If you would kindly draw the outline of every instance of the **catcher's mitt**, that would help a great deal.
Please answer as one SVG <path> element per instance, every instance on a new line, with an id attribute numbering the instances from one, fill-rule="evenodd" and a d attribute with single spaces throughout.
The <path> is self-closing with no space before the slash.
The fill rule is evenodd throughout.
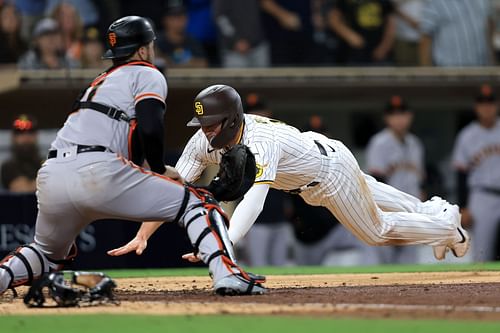
<path id="1" fill-rule="evenodd" d="M 218 173 L 216 176 L 207 187 L 207 190 L 211 192 L 216 200 L 221 201 L 233 201 L 243 196 L 250 188 L 254 184 L 256 175 L 256 163 L 254 155 L 247 146 L 241 144 L 237 144 L 230 149 L 223 155 L 219 166 L 220 168 Z"/>

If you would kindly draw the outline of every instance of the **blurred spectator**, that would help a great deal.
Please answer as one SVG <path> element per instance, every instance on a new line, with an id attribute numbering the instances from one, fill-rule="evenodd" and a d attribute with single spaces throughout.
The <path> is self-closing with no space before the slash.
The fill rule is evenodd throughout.
<path id="1" fill-rule="evenodd" d="M 418 53 L 418 49 L 420 38 L 420 34 L 419 27 L 421 19 L 421 15 L 423 6 L 423 0 L 394 0 L 396 7 L 396 39 L 394 47 L 394 55 L 396 64 L 400 66 L 415 66 L 419 65 Z"/>
<path id="2" fill-rule="evenodd" d="M 484 66 L 493 64 L 493 11 L 489 0 L 477 0 L 473 1 L 461 0 L 427 0 L 424 4 L 422 14 L 421 29 L 422 35 L 420 43 L 420 61 L 423 66 Z"/>
<path id="3" fill-rule="evenodd" d="M 96 28 L 92 27 L 87 29 L 84 33 L 82 41 L 82 47 L 81 64 L 82 68 L 104 68 L 112 64 L 107 60 L 103 60 L 102 56 L 104 53 L 104 46 L 101 40 L 99 31 Z"/>
<path id="4" fill-rule="evenodd" d="M 21 18 L 19 13 L 13 5 L 9 4 L 4 4 L 0 9 L 0 63 L 16 63 L 20 57 L 27 49 L 27 45 L 21 37 L 20 26 L 21 28 Z"/>
<path id="5" fill-rule="evenodd" d="M 164 9 L 171 6 L 182 4 L 182 0 L 153 0 L 141 1 L 119 0 L 108 1 L 108 7 L 115 2 L 119 2 L 119 15 L 115 16 L 109 17 L 110 21 L 114 20 L 118 17 L 124 16 L 135 15 L 145 17 L 153 23 L 153 27 L 156 31 L 161 25 L 162 17 L 164 13 Z M 109 21 L 105 28 L 107 29 L 110 23 Z M 102 6 L 101 4 L 102 0 L 98 2 Z"/>
<path id="6" fill-rule="evenodd" d="M 21 23 L 21 36 L 25 42 L 29 42 L 31 39 L 31 35 L 35 25 L 39 20 L 43 18 L 44 13 L 46 6 L 46 0 L 13 0 L 13 2 L 20 13 L 22 18 Z"/>
<path id="7" fill-rule="evenodd" d="M 395 27 L 394 6 L 390 0 L 360 0 L 356 1 L 344 0 L 331 0 L 328 9 L 328 22 L 329 26 L 339 37 L 342 41 L 340 48 L 340 61 L 351 65 L 372 65 L 377 64 L 382 65 L 392 63 L 392 53 L 395 35 Z"/>
<path id="8" fill-rule="evenodd" d="M 288 251 L 291 245 L 292 239 L 292 234 L 289 220 L 290 212 L 290 195 L 282 191 L 270 189 L 267 196 L 263 209 L 253 226 L 246 235 L 246 241 L 248 264 L 252 266 L 282 266 L 288 263 Z M 267 106 L 265 102 L 256 94 L 252 93 L 247 96 L 244 107 L 245 112 L 267 117 L 272 117 L 272 112 Z"/>
<path id="9" fill-rule="evenodd" d="M 46 18 L 38 22 L 33 32 L 33 38 L 32 49 L 23 55 L 18 63 L 18 68 L 27 70 L 30 69 L 54 69 L 75 68 L 79 67 L 79 63 L 72 59 L 66 56 L 63 49 L 61 36 L 59 27 L 56 21 L 50 18 Z"/>
<path id="10" fill-rule="evenodd" d="M 492 4 L 494 12 L 493 17 L 494 17 L 493 22 L 493 46 L 495 54 L 495 63 L 498 63 L 500 60 L 500 0 L 492 0 Z"/>
<path id="11" fill-rule="evenodd" d="M 36 122 L 34 119 L 26 115 L 21 115 L 13 122 L 12 133 L 11 158 L 1 164 L 1 176 L 2 186 L 6 189 L 13 192 L 36 192 L 36 178 L 37 172 L 41 165 L 42 159 L 39 155 L 38 150 L 38 140 Z"/>
<path id="12" fill-rule="evenodd" d="M 260 0 L 261 6 L 264 13 L 263 17 L 263 21 L 268 40 L 271 47 L 271 63 L 278 66 L 297 65 L 311 65 L 315 63 L 316 57 L 315 51 L 317 50 L 313 40 L 313 2 L 317 0 Z"/>
<path id="13" fill-rule="evenodd" d="M 199 42 L 186 33 L 187 20 L 186 9 L 182 6 L 172 6 L 168 7 L 163 17 L 163 31 L 158 37 L 157 45 L 159 52 L 158 56 L 164 59 L 167 63 L 167 67 L 207 67 L 208 63 L 202 47 Z"/>
<path id="14" fill-rule="evenodd" d="M 371 138 L 367 148 L 367 172 L 379 181 L 392 186 L 399 190 L 414 196 L 420 199 L 424 199 L 421 187 L 425 176 L 423 145 L 418 137 L 409 132 L 413 119 L 413 114 L 400 96 L 392 96 L 384 112 L 384 119 L 387 127 Z M 415 246 L 386 246 L 373 248 L 379 257 L 379 263 L 416 263 L 418 254 Z"/>
<path id="15" fill-rule="evenodd" d="M 83 35 L 83 25 L 79 14 L 71 3 L 67 2 L 61 2 L 53 8 L 52 17 L 58 24 L 61 31 L 63 46 L 67 56 L 72 59 L 79 61 L 81 56 L 82 46 L 81 40 Z"/>
<path id="16" fill-rule="evenodd" d="M 206 56 L 211 66 L 215 66 L 219 65 L 220 58 L 219 55 L 217 41 L 217 34 L 212 7 L 212 0 L 186 0 L 185 5 L 187 9 L 188 17 L 188 24 L 186 29 L 188 33 L 202 44 Z M 169 0 L 172 2 L 180 1 L 178 0 Z"/>
<path id="17" fill-rule="evenodd" d="M 298 265 L 322 265 L 328 255 L 339 251 L 352 250 L 356 250 L 361 256 L 358 261 L 350 263 L 351 265 L 362 264 L 371 264 L 375 262 L 375 257 L 371 255 L 372 249 L 360 241 L 351 233 L 344 228 L 334 216 L 326 208 L 322 207 L 308 205 L 299 195 L 292 195 L 292 201 L 294 210 L 292 222 L 294 235 L 296 240 L 294 248 L 295 260 Z M 309 119 L 308 124 L 302 129 L 305 131 L 312 131 L 330 136 L 321 116 L 317 115 L 312 115 Z"/>
<path id="18" fill-rule="evenodd" d="M 489 85 L 483 85 L 476 99 L 475 110 L 478 119 L 465 127 L 458 133 L 453 152 L 452 162 L 458 176 L 458 192 L 459 204 L 462 209 L 462 225 L 466 226 L 472 224 L 473 238 L 472 244 L 474 261 L 490 261 L 495 260 L 495 244 L 500 224 L 500 122 L 498 118 L 498 106 L 496 97 Z"/>
<path id="19" fill-rule="evenodd" d="M 213 0 L 215 20 L 217 24 L 220 38 L 222 67 L 268 67 L 270 64 L 270 55 L 269 46 L 265 40 L 260 17 L 260 11 L 259 0 L 250 0 L 239 2 L 231 0 Z"/>
<path id="20" fill-rule="evenodd" d="M 85 28 L 86 27 L 95 26 L 99 24 L 100 15 L 95 4 L 93 0 L 43 0 L 47 2 L 46 9 L 46 15 L 50 15 L 58 9 L 55 9 L 63 4 L 67 4 L 74 8 L 79 17 L 78 21 L 79 19 Z M 68 10 L 65 14 L 71 14 Z"/>

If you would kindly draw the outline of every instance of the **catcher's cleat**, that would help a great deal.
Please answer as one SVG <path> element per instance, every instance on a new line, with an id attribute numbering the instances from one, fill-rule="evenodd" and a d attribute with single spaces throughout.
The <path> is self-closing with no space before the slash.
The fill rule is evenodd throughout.
<path id="1" fill-rule="evenodd" d="M 266 289 L 259 283 L 253 280 L 249 280 L 245 278 L 239 274 L 234 274 L 225 277 L 215 283 L 214 287 L 215 291 L 218 295 L 225 296 L 250 295 L 258 295 L 266 293 Z"/>

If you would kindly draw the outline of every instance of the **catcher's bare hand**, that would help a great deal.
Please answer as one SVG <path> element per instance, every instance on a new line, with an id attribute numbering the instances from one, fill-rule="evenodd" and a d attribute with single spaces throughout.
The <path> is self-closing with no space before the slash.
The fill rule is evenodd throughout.
<path id="1" fill-rule="evenodd" d="M 147 246 L 147 240 L 142 238 L 136 237 L 135 238 L 125 245 L 118 248 L 113 249 L 107 252 L 108 255 L 113 256 L 120 256 L 129 253 L 133 251 L 138 255 L 141 255 L 146 248 Z"/>
<path id="2" fill-rule="evenodd" d="M 195 255 L 194 253 L 189 253 L 182 255 L 182 259 L 187 260 L 190 262 L 195 263 L 201 261 L 199 254 Z"/>
<path id="3" fill-rule="evenodd" d="M 184 183 L 184 181 L 182 177 L 174 167 L 166 165 L 166 167 L 165 165 L 166 171 L 162 174 L 165 176 L 177 181 Z"/>

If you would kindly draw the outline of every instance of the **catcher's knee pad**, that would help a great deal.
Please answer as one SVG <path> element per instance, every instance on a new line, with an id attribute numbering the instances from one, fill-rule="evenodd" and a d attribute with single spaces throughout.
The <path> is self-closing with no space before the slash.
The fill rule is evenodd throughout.
<path id="1" fill-rule="evenodd" d="M 187 207 L 182 217 L 179 221 L 180 225 L 185 228 L 193 246 L 195 254 L 199 254 L 202 261 L 209 265 L 211 273 L 218 277 L 224 276 L 242 271 L 237 265 L 235 259 L 233 249 L 227 231 L 227 227 L 229 223 L 229 219 L 216 200 L 212 197 L 211 193 L 205 190 L 190 187 L 186 187 L 188 192 L 193 194 L 199 199 L 199 203 Z M 211 265 L 214 260 L 216 261 L 216 265 Z"/>
<path id="2" fill-rule="evenodd" d="M 0 294 L 9 288 L 14 288 L 21 285 L 29 285 L 44 273 L 48 272 L 50 263 L 45 255 L 38 249 L 35 243 L 22 245 L 5 257 L 0 263 Z"/>

